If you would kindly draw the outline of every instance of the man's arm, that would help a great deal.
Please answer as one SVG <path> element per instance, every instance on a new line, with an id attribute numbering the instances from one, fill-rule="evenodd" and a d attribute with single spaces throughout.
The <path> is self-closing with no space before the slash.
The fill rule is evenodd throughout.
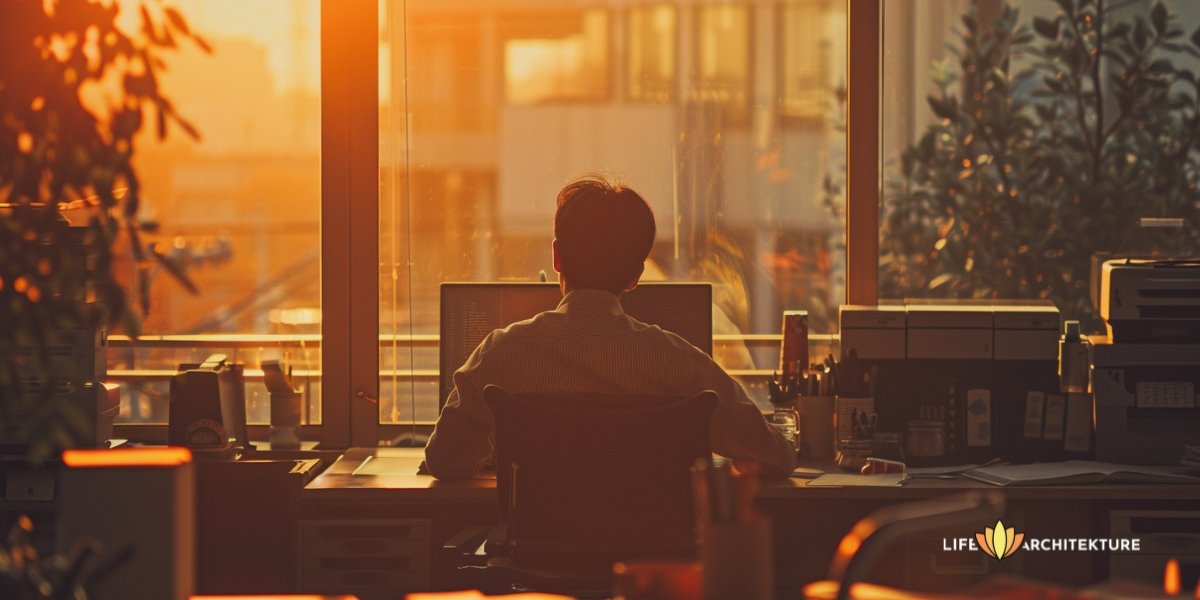
<path id="1" fill-rule="evenodd" d="M 740 384 L 723 371 L 715 362 L 708 361 L 701 375 L 701 385 L 718 393 L 719 401 L 712 417 L 710 434 L 713 451 L 729 458 L 752 460 L 762 465 L 762 475 L 771 478 L 784 478 L 790 475 L 795 465 L 795 448 L 776 429 L 769 425 L 758 408 L 748 396 Z"/>
<path id="2" fill-rule="evenodd" d="M 425 461 L 430 474 L 439 479 L 462 479 L 471 477 L 480 469 L 492 452 L 493 423 L 490 410 L 482 399 L 482 350 L 491 338 L 490 334 L 452 378 L 455 385 L 439 417 L 425 450 Z"/>

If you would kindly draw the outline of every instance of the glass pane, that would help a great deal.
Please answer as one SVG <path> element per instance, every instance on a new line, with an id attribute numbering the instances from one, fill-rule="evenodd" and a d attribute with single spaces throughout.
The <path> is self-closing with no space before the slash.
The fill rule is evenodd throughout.
<path id="1" fill-rule="evenodd" d="M 628 15 L 628 99 L 636 101 L 669 102 L 674 98 L 676 84 L 678 35 L 678 19 L 676 7 L 668 4 L 630 7 Z"/>
<path id="2" fill-rule="evenodd" d="M 600 8 L 581 11 L 554 13 L 547 11 L 527 19 L 514 19 L 510 26 L 501 25 L 501 30 L 508 30 L 504 43 L 504 71 L 506 98 L 509 104 L 529 104 L 549 101 L 602 99 L 608 94 L 608 13 Z"/>
<path id="3" fill-rule="evenodd" d="M 830 106 L 836 98 L 835 90 L 844 87 L 846 67 L 845 52 L 844 26 L 845 12 L 833 9 L 833 0 L 797 0 L 783 4 L 780 97 L 780 111 L 784 116 L 820 122 L 828 117 Z"/>
<path id="4" fill-rule="evenodd" d="M 525 2 L 442 3 L 435 0 L 384 1 L 381 38 L 381 329 L 387 345 L 381 356 L 381 423 L 430 424 L 437 418 L 439 284 L 448 281 L 537 281 L 541 273 L 556 281 L 551 258 L 551 226 L 558 189 L 579 174 L 598 171 L 641 192 L 655 211 L 659 234 L 647 265 L 645 280 L 706 281 L 714 283 L 714 356 L 752 388 L 752 396 L 766 402 L 765 380 L 776 367 L 782 309 L 809 309 L 814 333 L 832 334 L 844 288 L 844 249 L 840 221 L 844 200 L 822 182 L 842 169 L 845 144 L 838 90 L 844 88 L 845 20 L 844 2 L 726 3 L 700 6 L 658 3 L 635 4 L 620 9 L 572 8 Z M 789 118 L 779 104 L 786 85 L 781 74 L 798 70 L 816 88 L 806 121 Z M 821 25 L 809 31 L 809 44 L 785 44 L 783 20 L 799 9 Z M 796 53 L 818 52 L 819 62 L 796 66 Z"/>
<path id="5" fill-rule="evenodd" d="M 703 5 L 695 9 L 695 39 L 694 54 L 696 65 L 691 73 L 694 84 L 688 97 L 694 102 L 707 102 L 719 107 L 721 116 L 729 122 L 745 123 L 747 116 L 751 61 L 751 18 L 750 6 L 743 4 L 718 4 L 714 5 Z"/>
<path id="6" fill-rule="evenodd" d="M 165 272 L 156 272 L 150 290 L 150 312 L 143 323 L 143 339 L 130 342 L 113 339 L 109 353 L 109 378 L 124 382 L 120 422 L 166 422 L 170 377 L 182 363 L 201 363 L 210 353 L 223 353 L 246 366 L 248 420 L 255 424 L 269 422 L 269 397 L 261 381 L 263 360 L 282 360 L 293 368 L 294 384 L 304 390 L 306 423 L 320 422 L 320 123 L 319 0 L 277 0 L 248 3 L 231 0 L 176 0 L 180 11 L 212 47 L 211 55 L 183 42 L 169 60 L 160 82 L 178 110 L 201 134 L 195 141 L 175 129 L 162 141 L 149 126 L 139 140 L 135 160 L 142 181 L 143 215 L 159 226 L 142 240 L 178 262 L 200 291 L 192 296 Z"/>
<path id="7" fill-rule="evenodd" d="M 1195 256 L 1200 238 L 1200 131 L 1197 127 L 1196 77 L 1200 70 L 1200 39 L 1192 35 L 1200 24 L 1200 2 L 1032 1 L 901 0 L 885 2 L 885 44 L 883 133 L 884 193 L 882 200 L 880 294 L 885 297 L 1044 299 L 1054 301 L 1066 318 L 1081 319 L 1089 330 L 1103 329 L 1088 288 L 1095 279 L 1093 264 L 1108 256 Z M 1138 226 L 1141 217 L 1178 218 L 1182 227 L 1149 230 Z"/>

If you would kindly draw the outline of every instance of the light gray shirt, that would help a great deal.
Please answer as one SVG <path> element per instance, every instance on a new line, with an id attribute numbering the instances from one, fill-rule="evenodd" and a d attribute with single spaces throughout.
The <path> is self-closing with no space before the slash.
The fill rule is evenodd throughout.
<path id="1" fill-rule="evenodd" d="M 494 454 L 494 419 L 483 398 L 483 388 L 492 383 L 514 393 L 563 392 L 624 393 L 687 395 L 710 389 L 720 397 L 711 418 L 710 438 L 713 451 L 729 458 L 751 460 L 761 464 L 765 476 L 782 477 L 789 475 L 795 463 L 795 450 L 765 419 L 743 389 L 706 354 L 673 333 L 629 317 L 622 309 L 618 297 L 606 291 L 585 289 L 569 292 L 556 309 L 490 333 L 453 377 L 454 386 L 425 450 L 427 467 L 432 475 L 442 479 L 470 477 Z"/>

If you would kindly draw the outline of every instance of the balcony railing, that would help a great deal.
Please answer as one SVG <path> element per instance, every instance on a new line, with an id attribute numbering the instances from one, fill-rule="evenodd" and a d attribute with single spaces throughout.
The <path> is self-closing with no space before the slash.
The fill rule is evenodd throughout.
<path id="1" fill-rule="evenodd" d="M 231 358 L 247 365 L 244 374 L 247 385 L 247 411 L 250 423 L 266 423 L 269 413 L 268 396 L 262 383 L 263 373 L 258 363 L 269 358 L 283 358 L 293 366 L 292 377 L 302 387 L 306 400 L 305 423 L 319 423 L 322 377 L 319 358 L 320 334 L 200 334 L 143 336 L 135 339 L 122 335 L 109 335 L 108 379 L 124 385 L 120 423 L 165 423 L 167 415 L 168 386 L 180 363 L 200 362 L 211 353 L 225 351 Z M 380 369 L 381 387 L 380 415 L 382 423 L 431 424 L 436 417 L 439 336 L 435 334 L 379 335 L 382 364 L 411 363 L 408 368 L 387 367 Z M 778 334 L 718 334 L 713 336 L 714 353 L 719 355 L 722 348 L 745 346 L 757 365 L 773 364 L 782 336 Z M 753 398 L 765 399 L 767 382 L 774 368 L 737 368 L 726 370 L 745 385 Z M 811 334 L 810 339 L 810 356 L 821 358 L 837 346 L 837 335 Z M 390 360 L 393 351 L 401 360 Z"/>

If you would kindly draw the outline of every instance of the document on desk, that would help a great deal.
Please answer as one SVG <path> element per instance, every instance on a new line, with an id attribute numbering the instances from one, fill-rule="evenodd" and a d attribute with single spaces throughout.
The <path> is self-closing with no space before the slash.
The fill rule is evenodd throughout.
<path id="1" fill-rule="evenodd" d="M 351 474 L 355 476 L 370 475 L 374 476 L 385 475 L 408 475 L 416 472 L 412 465 L 414 461 L 410 458 L 368 456 Z"/>
<path id="2" fill-rule="evenodd" d="M 856 474 L 827 473 L 808 482 L 806 487 L 900 487 L 909 479 L 908 473 L 894 473 L 863 475 Z"/>
<path id="3" fill-rule="evenodd" d="M 1063 462 L 1000 466 L 975 469 L 965 472 L 964 476 L 997 486 L 1023 486 L 1110 483 L 1197 483 L 1200 479 L 1181 472 L 1181 467 L 1171 466 L 1126 465 L 1093 461 L 1073 460 Z"/>

